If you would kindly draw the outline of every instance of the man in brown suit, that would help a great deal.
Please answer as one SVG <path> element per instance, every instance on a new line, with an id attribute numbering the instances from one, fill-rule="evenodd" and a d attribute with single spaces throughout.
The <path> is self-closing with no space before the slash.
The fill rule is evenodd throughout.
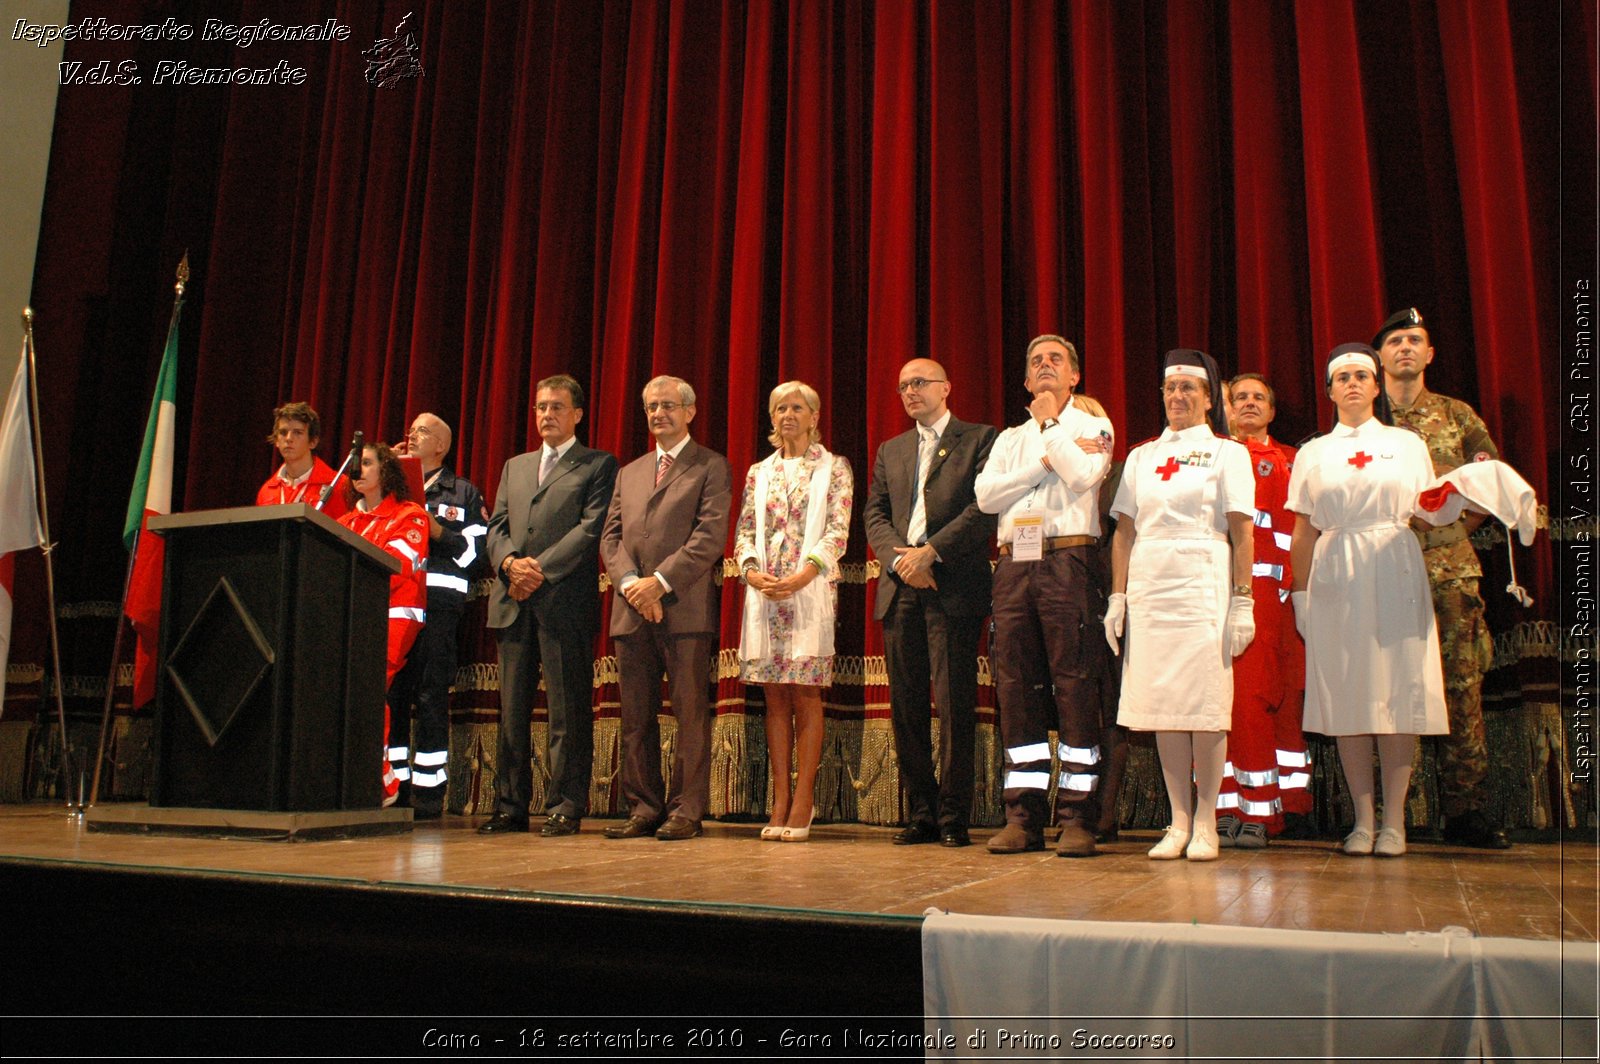
<path id="1" fill-rule="evenodd" d="M 708 697 L 710 659 L 719 628 L 719 589 L 711 577 L 724 556 L 731 502 L 729 469 L 725 457 L 695 443 L 687 433 L 696 411 L 693 387 L 677 377 L 661 376 L 647 383 L 642 397 L 656 447 L 620 470 L 601 538 L 601 557 L 617 592 L 611 622 L 620 675 L 623 792 L 631 807 L 628 821 L 605 830 L 609 838 L 655 837 L 669 841 L 697 837 L 708 804 L 711 721 Z M 664 670 L 678 727 L 671 791 L 665 789 L 660 766 L 659 691 Z"/>

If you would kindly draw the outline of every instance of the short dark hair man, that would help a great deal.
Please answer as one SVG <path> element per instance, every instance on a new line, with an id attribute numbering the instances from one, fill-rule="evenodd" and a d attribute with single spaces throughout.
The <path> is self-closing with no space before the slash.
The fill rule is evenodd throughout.
<path id="1" fill-rule="evenodd" d="M 1439 737 L 1438 780 L 1445 820 L 1444 841 L 1493 850 L 1511 846 L 1502 827 L 1486 813 L 1488 757 L 1481 699 L 1482 678 L 1492 664 L 1493 648 L 1478 584 L 1483 572 L 1469 537 L 1486 515 L 1468 510 L 1456 522 L 1420 534 L 1438 625 L 1446 687 L 1449 733 Z M 1436 356 L 1421 314 L 1413 307 L 1393 314 L 1380 328 L 1372 344 L 1379 354 L 1395 424 L 1418 432 L 1427 444 L 1438 476 L 1471 461 L 1498 459 L 1498 449 L 1479 415 L 1466 403 L 1430 392 L 1425 387 L 1425 369 Z"/>
<path id="2" fill-rule="evenodd" d="M 315 505 L 323 491 L 336 480 L 335 471 L 314 454 L 320 440 L 321 422 L 317 413 L 307 402 L 297 401 L 284 404 L 273 411 L 273 427 L 266 441 L 277 449 L 283 464 L 258 490 L 256 505 L 261 506 L 301 502 Z M 340 483 L 329 494 L 322 511 L 335 520 L 349 509 L 344 477 L 338 477 Z"/>
<path id="3" fill-rule="evenodd" d="M 575 835 L 587 810 L 592 761 L 594 643 L 600 621 L 598 541 L 613 489 L 618 462 L 611 454 L 579 444 L 574 433 L 583 416 L 584 391 L 572 376 L 556 375 L 537 382 L 534 410 L 542 448 L 510 458 L 502 472 L 489 525 L 487 550 L 494 573 L 487 622 L 496 635 L 500 666 L 500 717 L 496 775 L 496 812 L 479 830 L 482 834 L 527 830 L 531 797 L 530 716 L 542 669 L 545 678 L 549 713 L 549 779 L 543 837 Z"/>
<path id="4" fill-rule="evenodd" d="M 1285 503 L 1296 448 L 1270 437 L 1268 429 L 1275 417 L 1275 394 L 1261 373 L 1243 373 L 1228 382 L 1232 433 L 1249 450 L 1255 481 L 1254 561 L 1252 566 L 1253 612 L 1257 633 L 1247 650 L 1233 660 L 1234 686 L 1233 714 L 1218 808 L 1219 845 L 1258 849 L 1285 829 L 1285 816 L 1311 813 L 1310 765 L 1302 729 L 1305 650 L 1297 632 L 1289 599 L 1292 575 L 1289 547 L 1294 520 Z"/>

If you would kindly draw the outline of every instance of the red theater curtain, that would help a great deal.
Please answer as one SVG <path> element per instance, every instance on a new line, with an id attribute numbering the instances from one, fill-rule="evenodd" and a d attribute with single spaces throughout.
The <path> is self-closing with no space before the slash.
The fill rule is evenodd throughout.
<path id="1" fill-rule="evenodd" d="M 1348 0 L 1147 2 L 706 2 L 350 3 L 331 8 L 350 36 L 336 43 L 69 43 L 68 60 L 182 59 L 199 66 L 292 64 L 307 71 L 303 86 L 64 86 L 60 96 L 34 299 L 47 413 L 44 438 L 64 599 L 84 617 L 66 666 L 87 692 L 109 643 L 103 605 L 117 596 L 123 558 L 115 542 L 178 257 L 187 248 L 195 269 L 182 340 L 180 499 L 189 510 L 243 501 L 274 465 L 263 439 L 274 403 L 304 397 L 323 413 L 325 456 L 356 430 L 393 440 L 413 413 L 430 408 L 456 426 L 455 464 L 492 498 L 504 460 L 537 440 L 528 412 L 538 378 L 571 372 L 589 391 L 584 438 L 630 461 L 648 446 L 638 392 L 658 372 L 684 376 L 700 394 L 695 437 L 728 454 L 736 478 L 767 450 L 766 392 L 780 379 L 804 378 L 822 393 L 825 442 L 854 465 L 860 504 L 879 444 L 908 426 L 892 385 L 903 360 L 927 353 L 948 366 L 958 416 L 1000 424 L 1020 419 L 1023 344 L 1042 330 L 1073 338 L 1084 357 L 1084 389 L 1106 404 L 1125 448 L 1160 428 L 1156 366 L 1168 346 L 1205 346 L 1230 371 L 1265 371 L 1279 391 L 1279 436 L 1295 440 L 1330 419 L 1317 364 L 1335 342 L 1367 338 L 1393 308 L 1421 306 L 1440 353 L 1428 382 L 1479 407 L 1510 458 L 1548 498 L 1559 459 L 1557 277 L 1588 260 L 1556 238 L 1562 190 L 1593 188 L 1594 3 L 1493 0 L 1368 6 Z M 859 687 L 880 651 L 858 522 L 841 607 L 840 650 L 862 669 L 834 695 L 846 716 L 884 697 Z M 426 76 L 381 90 L 365 83 L 360 52 L 412 11 Z M 320 22 L 329 6 L 244 0 L 200 5 L 171 3 L 179 20 Z M 146 4 L 77 3 L 72 14 L 140 22 Z M 1553 575 L 1544 544 L 1533 553 L 1541 612 L 1554 606 Z M 1588 186 L 1564 173 L 1557 153 L 1576 142 Z M 736 595 L 725 590 L 724 648 L 736 643 Z M 19 654 L 42 644 L 31 628 L 18 634 Z"/>

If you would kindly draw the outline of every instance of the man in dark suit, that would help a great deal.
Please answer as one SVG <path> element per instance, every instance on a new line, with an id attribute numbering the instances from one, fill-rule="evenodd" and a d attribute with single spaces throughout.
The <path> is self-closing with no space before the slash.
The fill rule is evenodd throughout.
<path id="1" fill-rule="evenodd" d="M 478 831 L 487 834 L 528 830 L 530 794 L 530 713 L 542 666 L 548 693 L 550 778 L 542 836 L 576 835 L 587 807 L 592 765 L 594 643 L 600 617 L 597 544 L 616 476 L 617 461 L 611 454 L 578 444 L 574 432 L 583 415 L 584 390 L 572 376 L 557 375 L 538 382 L 535 411 L 543 447 L 508 460 L 502 473 L 486 537 L 489 562 L 498 576 L 491 588 L 487 626 L 495 631 L 499 650 L 501 706 L 496 781 L 496 812 Z"/>
<path id="2" fill-rule="evenodd" d="M 973 797 L 977 648 L 991 599 L 990 547 L 997 521 L 978 510 L 974 481 L 987 460 L 997 430 L 956 420 L 946 406 L 951 384 L 942 366 L 929 359 L 914 359 L 901 368 L 897 389 L 916 428 L 883 443 L 878 450 L 864 514 L 865 531 L 881 568 L 874 613 L 883 624 L 894 736 L 909 816 L 907 826 L 892 836 L 896 845 L 938 842 L 949 847 L 969 845 L 968 823 Z M 930 682 L 940 723 L 939 776 L 935 778 L 930 730 Z"/>
<path id="3" fill-rule="evenodd" d="M 607 838 L 654 837 L 671 841 L 699 836 L 708 804 L 711 722 L 708 694 L 710 661 L 718 630 L 720 594 L 712 574 L 721 564 L 727 537 L 731 498 L 729 469 L 725 457 L 695 443 L 687 432 L 695 413 L 695 393 L 687 381 L 663 375 L 647 383 L 642 397 L 656 447 L 619 471 L 601 539 L 601 556 L 617 592 L 611 622 L 620 676 L 622 743 L 621 783 L 631 811 L 627 822 L 606 829 Z M 670 792 L 665 787 L 660 767 L 659 691 L 664 670 L 677 723 L 676 755 Z"/>

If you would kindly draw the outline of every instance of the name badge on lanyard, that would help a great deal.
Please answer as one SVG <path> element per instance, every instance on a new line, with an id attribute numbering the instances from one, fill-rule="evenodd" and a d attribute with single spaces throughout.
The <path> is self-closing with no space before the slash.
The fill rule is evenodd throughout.
<path id="1" fill-rule="evenodd" d="M 1026 510 L 1018 513 L 1013 519 L 1013 537 L 1011 543 L 1011 556 L 1014 561 L 1039 561 L 1042 557 L 1044 512 L 1040 510 Z"/>

